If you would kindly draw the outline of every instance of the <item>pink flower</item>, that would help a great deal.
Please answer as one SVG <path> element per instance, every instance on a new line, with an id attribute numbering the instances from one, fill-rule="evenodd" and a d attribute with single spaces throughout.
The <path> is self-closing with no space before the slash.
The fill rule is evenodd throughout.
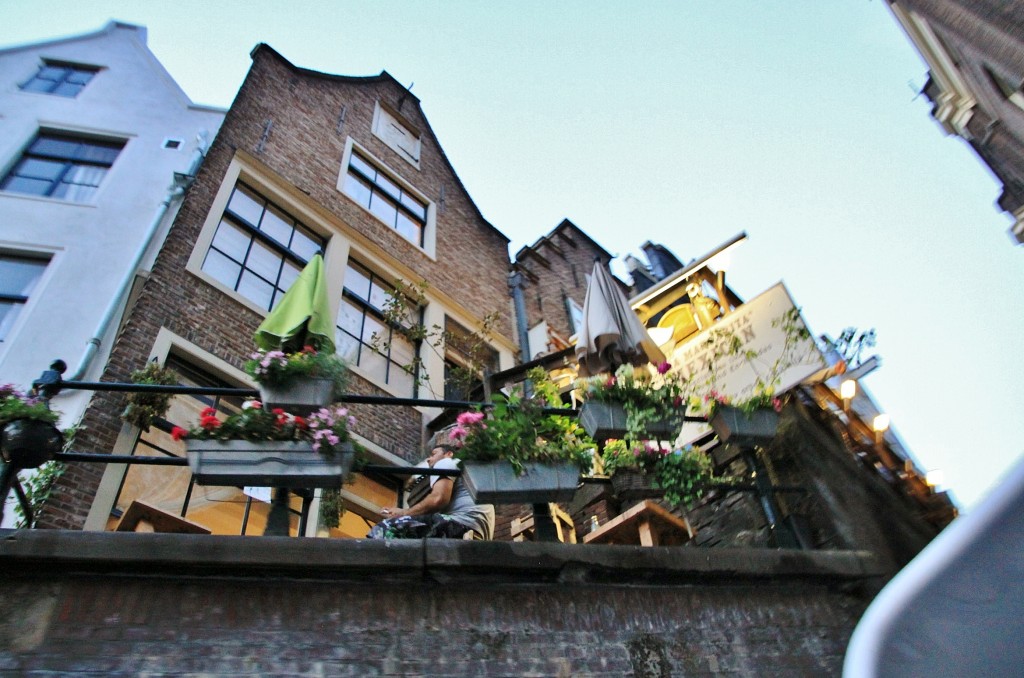
<path id="1" fill-rule="evenodd" d="M 449 437 L 454 440 L 459 441 L 466 437 L 468 433 L 468 431 L 460 425 L 452 429 L 449 433 Z"/>
<path id="2" fill-rule="evenodd" d="M 456 421 L 461 426 L 473 425 L 478 423 L 483 420 L 485 415 L 481 412 L 464 412 L 459 414 Z"/>
<path id="3" fill-rule="evenodd" d="M 774 398 L 772 401 L 772 405 L 775 411 L 780 412 L 782 408 L 782 401 L 778 398 Z"/>
<path id="4" fill-rule="evenodd" d="M 669 371 L 672 367 L 670 363 L 666 361 L 663 361 L 657 366 L 657 370 L 660 375 L 663 375 Z"/>

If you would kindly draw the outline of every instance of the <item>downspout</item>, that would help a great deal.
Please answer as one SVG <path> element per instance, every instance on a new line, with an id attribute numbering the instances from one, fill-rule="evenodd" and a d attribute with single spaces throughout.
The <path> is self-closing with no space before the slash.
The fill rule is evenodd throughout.
<path id="1" fill-rule="evenodd" d="M 84 353 L 72 376 L 67 380 L 76 381 L 82 379 L 97 355 L 104 336 L 107 332 L 119 309 L 125 300 L 140 266 L 171 205 L 184 195 L 185 189 L 190 185 L 203 161 L 209 144 L 207 131 L 203 130 L 197 136 L 197 145 L 186 174 L 174 173 L 173 181 L 146 230 L 142 241 L 95 330 L 93 337 L 89 339 Z"/>
<path id="2" fill-rule="evenodd" d="M 529 361 L 529 337 L 525 305 L 522 288 L 522 283 L 523 277 L 521 272 L 517 271 L 513 271 L 508 278 L 508 282 L 513 302 L 521 350 L 521 360 L 524 363 Z"/>

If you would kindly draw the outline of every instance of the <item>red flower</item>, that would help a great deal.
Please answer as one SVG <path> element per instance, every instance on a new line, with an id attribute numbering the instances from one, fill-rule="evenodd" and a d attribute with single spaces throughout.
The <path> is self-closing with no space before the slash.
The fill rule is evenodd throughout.
<path id="1" fill-rule="evenodd" d="M 605 383 L 606 387 L 610 388 L 614 386 L 616 382 L 616 380 L 614 376 L 609 376 L 609 377 Z"/>
<path id="2" fill-rule="evenodd" d="M 303 353 L 312 354 L 318 353 L 317 352 L 314 346 L 310 345 L 305 345 L 302 350 Z"/>
<path id="3" fill-rule="evenodd" d="M 180 441 L 184 439 L 188 434 L 187 430 L 178 426 L 175 426 L 172 428 L 171 435 L 174 441 Z"/>
<path id="4" fill-rule="evenodd" d="M 275 408 L 272 410 L 272 414 L 278 415 L 280 418 L 280 416 L 285 414 L 285 411 L 281 408 Z"/>
<path id="5" fill-rule="evenodd" d="M 672 367 L 670 363 L 666 361 L 662 361 L 657 367 L 657 372 L 661 375 L 663 375 L 669 371 Z"/>
<path id="6" fill-rule="evenodd" d="M 216 416 L 217 411 L 214 407 L 208 407 L 203 409 L 200 413 L 200 417 L 209 417 Z"/>
<path id="7" fill-rule="evenodd" d="M 683 403 L 683 398 L 680 396 L 676 396 L 673 401 L 673 406 L 677 408 L 681 407 Z"/>
<path id="8" fill-rule="evenodd" d="M 307 430 L 308 426 L 306 419 L 300 416 L 294 416 L 294 423 L 297 428 L 301 430 Z"/>
<path id="9" fill-rule="evenodd" d="M 202 416 L 200 419 L 200 426 L 205 429 L 210 430 L 218 428 L 221 424 L 220 420 L 213 416 Z"/>

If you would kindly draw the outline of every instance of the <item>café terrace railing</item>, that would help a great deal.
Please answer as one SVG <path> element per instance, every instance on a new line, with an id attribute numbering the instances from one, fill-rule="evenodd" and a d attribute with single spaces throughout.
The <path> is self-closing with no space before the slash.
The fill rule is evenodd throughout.
<path id="1" fill-rule="evenodd" d="M 33 392 L 48 400 L 64 390 L 82 390 L 114 392 L 157 393 L 175 395 L 218 396 L 243 398 L 258 397 L 257 389 L 228 387 L 144 384 L 114 382 L 65 381 L 61 378 L 63 363 L 58 360 L 33 383 Z M 807 493 L 806 487 L 771 485 L 765 473 L 754 473 L 756 483 L 746 484 L 742 483 L 716 488 L 726 493 L 741 492 L 756 494 L 779 546 L 795 548 L 810 548 L 806 541 L 800 539 L 782 522 L 775 493 Z M 490 402 L 346 394 L 337 399 L 340 403 L 391 406 L 418 406 L 458 411 L 493 407 Z M 61 451 L 54 456 L 54 461 L 65 463 L 108 463 L 132 465 L 188 466 L 187 458 L 173 456 L 161 457 L 70 451 Z M 25 470 L 6 463 L 0 478 L 0 520 L 9 493 L 13 489 L 21 506 L 26 526 L 34 526 L 33 510 L 17 477 L 18 471 Z M 416 476 L 458 476 L 462 471 L 380 464 L 364 464 L 359 471 L 391 477 Z M 555 526 L 548 504 L 534 504 L 535 535 L 539 541 L 558 541 Z M 523 375 L 530 368 L 562 358 L 564 351 L 490 376 L 489 385 Z M 305 535 L 313 494 L 310 490 L 298 490 L 294 493 L 303 499 L 298 536 Z M 544 415 L 579 416 L 579 409 L 543 408 Z M 584 476 L 581 480 L 583 484 L 608 484 L 608 478 Z M 684 420 L 690 422 L 707 422 L 704 416 L 685 415 Z M 170 431 L 170 423 L 157 421 L 153 426 Z M 396 481 L 398 503 L 402 501 L 403 485 Z M 754 455 L 743 455 L 748 464 Z"/>

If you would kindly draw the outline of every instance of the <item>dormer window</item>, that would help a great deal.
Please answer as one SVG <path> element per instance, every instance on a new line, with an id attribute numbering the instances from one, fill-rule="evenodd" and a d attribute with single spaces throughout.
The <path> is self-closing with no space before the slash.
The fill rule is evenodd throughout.
<path id="1" fill-rule="evenodd" d="M 39 67 L 39 71 L 19 87 L 24 91 L 42 93 L 74 98 L 86 86 L 99 70 L 97 67 L 47 60 Z"/>

